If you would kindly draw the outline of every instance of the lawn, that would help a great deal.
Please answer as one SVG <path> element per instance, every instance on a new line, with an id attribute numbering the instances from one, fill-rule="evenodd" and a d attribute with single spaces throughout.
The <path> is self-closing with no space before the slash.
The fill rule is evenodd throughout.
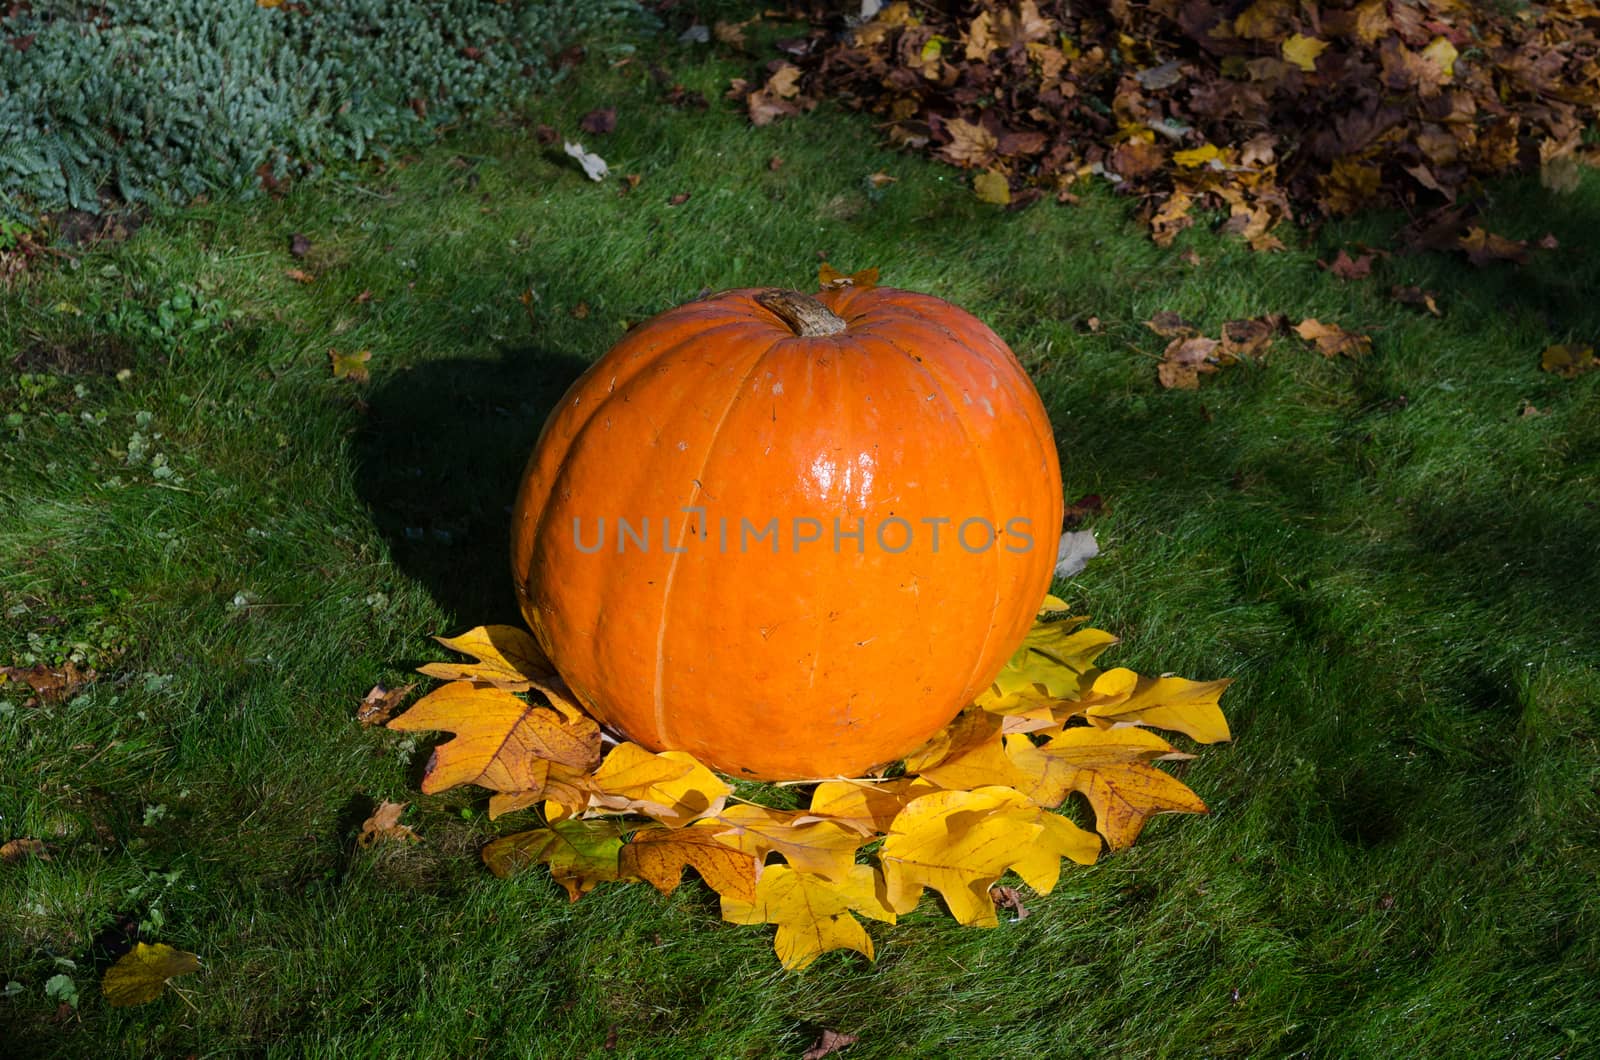
<path id="1" fill-rule="evenodd" d="M 1343 281 L 1317 266 L 1343 246 L 1386 243 L 1404 217 L 1334 223 L 1265 255 L 1198 226 L 1162 250 L 1109 190 L 1009 213 L 977 200 L 962 172 L 881 148 L 869 120 L 830 107 L 756 130 L 719 97 L 745 65 L 670 44 L 653 60 L 713 101 L 708 112 L 669 106 L 643 58 L 617 67 L 603 55 L 521 117 L 467 130 L 390 166 L 352 169 L 272 198 L 202 204 L 152 218 L 129 240 L 76 251 L 0 294 L 0 665 L 75 660 L 99 677 L 56 702 L 0 685 L 0 839 L 42 838 L 51 856 L 0 865 L 0 1019 L 9 1055 L 798 1057 L 826 1028 L 859 1036 L 855 1057 L 1288 1056 L 1581 1056 L 1600 1043 L 1600 371 L 1569 381 L 1539 370 L 1546 345 L 1600 340 L 1600 178 L 1559 196 L 1530 181 L 1491 188 L 1493 229 L 1516 238 L 1558 237 L 1519 268 L 1435 254 L 1382 257 L 1369 280 Z M 360 727 L 354 714 L 366 690 L 447 654 L 427 638 L 517 616 L 507 570 L 508 507 L 539 426 L 568 383 L 634 323 L 710 288 L 813 283 L 821 255 L 846 271 L 878 265 L 887 284 L 935 293 L 971 310 L 1006 338 L 1033 374 L 1056 427 L 1068 499 L 1098 493 L 1100 557 L 1055 591 L 1123 640 L 1108 663 L 1236 682 L 1223 699 L 1236 740 L 1203 750 L 1184 775 L 1213 813 L 1157 818 L 1136 845 L 1025 899 L 1031 916 L 989 931 L 957 928 L 931 898 L 896 926 L 871 925 L 879 959 L 834 952 L 800 975 L 779 970 L 768 930 L 720 923 L 710 891 L 607 885 L 575 905 L 540 871 L 502 882 L 480 866 L 478 848 L 516 824 L 486 820 L 484 792 L 417 793 L 431 739 Z M 1226 320 L 1270 313 L 1335 322 L 1373 337 L 1368 357 L 1327 359 L 1294 337 L 1185 391 L 1160 389 L 1155 368 L 1164 344 L 1143 322 L 1174 310 L 1215 336 Z M 99 975 L 135 934 L 199 953 L 205 967 L 149 1006 L 112 1010 L 99 997 Z M 580 115 L 615 105 L 616 131 L 583 140 L 637 186 L 591 182 L 536 126 L 575 136 Z M 357 826 L 380 800 L 406 801 L 421 844 L 356 845 Z M 368 383 L 334 378 L 328 352 L 370 351 Z M 1436 291 L 1442 318 L 1389 298 L 1396 283 Z"/>

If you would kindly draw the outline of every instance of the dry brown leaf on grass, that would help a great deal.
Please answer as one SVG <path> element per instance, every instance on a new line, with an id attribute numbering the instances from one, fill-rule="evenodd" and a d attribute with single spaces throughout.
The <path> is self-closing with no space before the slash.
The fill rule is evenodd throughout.
<path id="1" fill-rule="evenodd" d="M 392 802 L 385 800 L 377 805 L 373 812 L 363 823 L 357 838 L 358 845 L 366 849 L 384 841 L 416 842 L 421 840 L 411 827 L 399 823 L 399 819 L 408 804 Z"/>
<path id="2" fill-rule="evenodd" d="M 1198 389 L 1200 375 L 1214 373 L 1219 369 L 1214 356 L 1219 344 L 1218 340 L 1197 336 L 1185 338 L 1175 338 L 1168 344 L 1158 368 L 1158 379 L 1162 387 L 1168 389 Z"/>
<path id="3" fill-rule="evenodd" d="M 46 861 L 52 860 L 44 843 L 40 840 L 33 838 L 19 838 L 0 844 L 0 863 L 15 863 L 31 858 Z"/>
<path id="4" fill-rule="evenodd" d="M 374 685 L 363 699 L 357 711 L 357 720 L 365 726 L 386 724 L 403 699 L 416 687 L 413 682 L 395 689 L 389 689 L 381 684 Z"/>
<path id="5" fill-rule="evenodd" d="M 1350 332 L 1335 324 L 1325 324 L 1313 318 L 1308 318 L 1295 325 L 1293 331 L 1303 339 L 1314 344 L 1320 353 L 1329 358 L 1341 356 L 1357 359 L 1371 352 L 1371 339 L 1366 336 Z"/>

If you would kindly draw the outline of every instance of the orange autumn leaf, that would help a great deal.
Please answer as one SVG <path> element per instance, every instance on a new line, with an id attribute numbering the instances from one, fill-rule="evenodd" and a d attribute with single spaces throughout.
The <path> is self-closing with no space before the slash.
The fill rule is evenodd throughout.
<path id="1" fill-rule="evenodd" d="M 622 848 L 620 858 L 621 871 L 646 881 L 663 893 L 669 893 L 678 886 L 684 866 L 693 867 L 708 886 L 723 897 L 754 903 L 756 896 L 757 857 L 715 838 L 723 826 L 715 822 L 700 822 L 682 829 L 655 828 L 637 832 Z"/>
<path id="2" fill-rule="evenodd" d="M 545 776 L 539 763 L 545 761 L 584 770 L 592 769 L 600 760 L 600 728 L 590 719 L 565 717 L 550 708 L 531 705 L 501 689 L 459 680 L 440 688 L 388 723 L 389 728 L 404 731 L 433 730 L 455 732 L 456 738 L 436 748 L 422 782 L 422 790 L 430 795 L 468 782 L 501 792 L 516 792 L 542 786 Z"/>
<path id="3" fill-rule="evenodd" d="M 1170 758 L 1179 754 L 1169 743 L 1147 730 L 1134 727 L 1105 730 L 1083 727 L 1066 729 L 1039 748 L 1024 736 L 1007 737 L 1007 752 L 1018 769 L 1031 778 L 1022 792 L 1041 806 L 1057 806 L 1074 790 L 1086 796 L 1096 816 L 1096 828 L 1114 851 L 1131 846 L 1149 817 L 1162 812 L 1207 813 L 1204 803 L 1179 780 L 1147 763 L 1158 758 Z"/>

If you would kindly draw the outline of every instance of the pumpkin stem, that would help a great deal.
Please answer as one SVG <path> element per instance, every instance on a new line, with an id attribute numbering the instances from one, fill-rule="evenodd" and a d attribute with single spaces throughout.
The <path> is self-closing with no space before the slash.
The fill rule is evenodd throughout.
<path id="1" fill-rule="evenodd" d="M 847 323 L 814 297 L 792 290 L 771 289 L 755 295 L 755 301 L 778 316 L 800 337 L 814 337 L 830 335 L 845 331 Z"/>

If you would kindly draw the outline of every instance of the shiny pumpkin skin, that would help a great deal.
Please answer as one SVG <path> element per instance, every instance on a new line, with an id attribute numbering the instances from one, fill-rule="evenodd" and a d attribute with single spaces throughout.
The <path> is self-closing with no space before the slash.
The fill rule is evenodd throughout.
<path id="1" fill-rule="evenodd" d="M 579 700 L 600 720 L 648 748 L 685 750 L 724 773 L 773 780 L 857 775 L 902 757 L 943 727 L 994 678 L 1023 639 L 1051 580 L 1062 515 L 1062 486 L 1052 428 L 1032 383 L 1008 347 L 974 316 L 933 296 L 893 289 L 844 287 L 815 296 L 847 325 L 837 334 L 805 338 L 755 299 L 761 289 L 734 290 L 675 308 L 635 328 L 576 382 L 547 422 L 526 470 L 513 515 L 512 564 L 519 604 L 533 632 Z M 986 518 L 1000 533 L 986 550 L 982 524 L 954 540 L 960 522 Z M 618 517 L 648 525 L 647 545 L 616 532 Z M 779 552 L 756 533 L 778 518 Z M 805 517 L 822 524 L 819 542 L 796 541 L 813 532 Z M 864 542 L 834 534 L 857 530 L 864 519 Z"/>

